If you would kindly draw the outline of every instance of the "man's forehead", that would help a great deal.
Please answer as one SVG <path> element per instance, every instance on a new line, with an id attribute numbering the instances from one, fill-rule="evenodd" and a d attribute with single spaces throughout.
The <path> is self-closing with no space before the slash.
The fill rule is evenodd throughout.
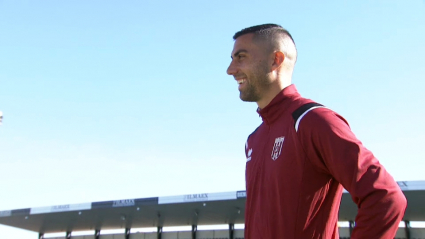
<path id="1" fill-rule="evenodd" d="M 235 41 L 234 45 L 237 46 L 235 45 L 247 44 L 251 44 L 253 43 L 253 39 L 254 35 L 253 33 L 249 33 L 238 37 Z"/>
<path id="2" fill-rule="evenodd" d="M 243 49 L 244 50 L 246 51 L 247 50 L 254 45 L 253 42 L 253 38 L 254 34 L 253 33 L 249 33 L 238 37 L 235 41 L 233 50 L 232 55 Z"/>

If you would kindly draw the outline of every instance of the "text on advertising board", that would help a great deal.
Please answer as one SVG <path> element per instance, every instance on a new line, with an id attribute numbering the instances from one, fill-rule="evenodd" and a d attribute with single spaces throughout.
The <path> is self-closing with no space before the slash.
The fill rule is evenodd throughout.
<path id="1" fill-rule="evenodd" d="M 61 211 L 65 211 L 70 210 L 70 205 L 59 205 L 55 206 L 52 206 L 51 210 L 52 212 Z"/>
<path id="2" fill-rule="evenodd" d="M 246 198 L 246 191 L 237 191 L 237 198 Z"/>
<path id="3" fill-rule="evenodd" d="M 111 206 L 116 207 L 130 206 L 134 206 L 135 204 L 135 200 L 133 199 L 127 199 L 125 200 L 121 200 L 113 201 L 113 205 Z"/>
<path id="4" fill-rule="evenodd" d="M 193 194 L 185 195 L 184 197 L 184 201 L 204 201 L 208 200 L 208 194 L 204 193 L 205 194 Z"/>

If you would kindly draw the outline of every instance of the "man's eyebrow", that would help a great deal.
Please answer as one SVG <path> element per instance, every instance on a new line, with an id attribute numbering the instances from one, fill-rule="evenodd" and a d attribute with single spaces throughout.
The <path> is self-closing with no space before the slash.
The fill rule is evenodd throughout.
<path id="1" fill-rule="evenodd" d="M 235 57 L 239 55 L 241 53 L 247 53 L 248 51 L 244 49 L 240 49 L 242 50 L 239 50 L 233 54 L 234 55 L 230 57 L 233 59 L 233 57 Z"/>

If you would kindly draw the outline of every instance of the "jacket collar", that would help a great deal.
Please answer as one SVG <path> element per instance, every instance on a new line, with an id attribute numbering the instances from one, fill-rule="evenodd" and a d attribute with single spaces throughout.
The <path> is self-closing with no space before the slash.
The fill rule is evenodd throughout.
<path id="1" fill-rule="evenodd" d="M 268 125 L 272 124 L 276 119 L 280 116 L 281 112 L 288 108 L 287 104 L 291 101 L 287 101 L 288 98 L 292 98 L 295 96 L 299 96 L 299 94 L 294 84 L 291 84 L 291 85 L 285 88 L 275 96 L 271 102 L 265 107 L 262 109 L 257 108 L 257 113 L 261 116 L 264 123 Z"/>

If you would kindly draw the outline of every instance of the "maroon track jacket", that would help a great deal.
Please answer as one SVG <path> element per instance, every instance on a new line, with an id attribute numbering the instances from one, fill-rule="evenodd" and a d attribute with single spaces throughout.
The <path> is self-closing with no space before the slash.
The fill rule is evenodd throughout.
<path id="1" fill-rule="evenodd" d="M 247 196 L 245 218 L 245 239 L 339 239 L 337 223 L 339 208 L 343 187 L 351 194 L 353 200 L 358 206 L 358 214 L 356 218 L 356 225 L 351 236 L 352 239 L 386 239 L 393 238 L 406 209 L 406 199 L 396 182 L 369 150 L 367 150 L 351 131 L 347 122 L 340 116 L 327 108 L 317 105 L 298 115 L 300 107 L 307 104 L 314 105 L 313 101 L 301 97 L 293 84 L 278 94 L 264 109 L 258 110 L 264 122 L 248 137 L 246 145 L 246 188 Z"/>

